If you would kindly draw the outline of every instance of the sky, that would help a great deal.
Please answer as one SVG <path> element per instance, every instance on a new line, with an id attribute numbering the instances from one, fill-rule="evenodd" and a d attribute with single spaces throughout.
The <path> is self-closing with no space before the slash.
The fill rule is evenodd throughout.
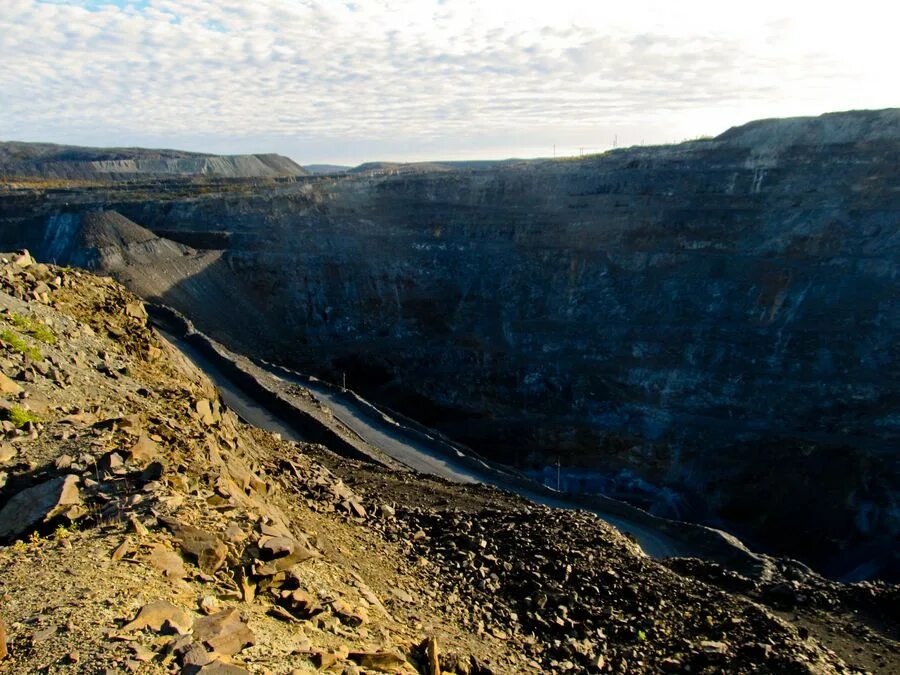
<path id="1" fill-rule="evenodd" d="M 303 164 L 552 156 L 601 151 L 610 147 L 671 142 L 715 134 L 752 119 L 900 106 L 899 3 L 886 0 L 713 2 L 685 0 L 269 0 L 0 0 L 0 139 L 110 146 L 164 147 L 218 153 L 279 152 Z"/>

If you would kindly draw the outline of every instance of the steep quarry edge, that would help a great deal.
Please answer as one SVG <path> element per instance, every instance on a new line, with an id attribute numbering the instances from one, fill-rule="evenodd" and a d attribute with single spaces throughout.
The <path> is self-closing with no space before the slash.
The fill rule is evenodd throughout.
<path id="1" fill-rule="evenodd" d="M 535 503 L 565 509 L 581 509 L 592 512 L 636 539 L 645 551 L 656 557 L 687 556 L 706 559 L 753 578 L 768 580 L 774 575 L 772 558 L 753 553 L 734 537 L 720 530 L 659 517 L 620 501 L 598 495 L 568 494 L 554 491 L 507 467 L 490 463 L 470 450 L 441 437 L 438 433 L 370 403 L 357 394 L 283 368 L 269 366 L 267 370 L 246 358 L 233 353 L 195 328 L 187 318 L 171 308 L 152 304 L 147 307 L 155 323 L 169 331 L 177 331 L 172 337 L 196 348 L 242 390 L 298 429 L 308 439 L 324 443 L 337 452 L 351 458 L 368 460 L 390 468 L 408 470 L 402 457 L 393 457 L 354 433 L 320 401 L 321 393 L 325 389 L 330 396 L 347 401 L 357 413 L 412 439 L 423 452 L 442 457 L 452 468 L 446 473 L 425 469 L 425 473 L 457 482 L 478 482 L 520 495 Z"/>
<path id="2" fill-rule="evenodd" d="M 626 538 L 590 514 L 545 508 L 489 487 L 460 485 L 342 458 L 320 445 L 290 442 L 244 424 L 221 401 L 208 379 L 148 327 L 143 303 L 110 279 L 35 263 L 27 253 L 0 257 L 0 360 L 2 395 L 0 522 L 12 525 L 0 553 L 0 667 L 15 672 L 120 669 L 183 673 L 312 672 L 335 665 L 347 672 L 369 671 L 421 673 L 626 672 L 849 672 L 846 661 L 825 647 L 814 631 L 839 626 L 841 612 L 896 610 L 896 588 L 878 584 L 842 586 L 782 568 L 798 578 L 761 583 L 688 558 L 671 561 L 669 569 L 647 558 Z M 870 670 L 889 672 L 897 666 L 895 641 L 856 622 L 857 635 L 848 632 L 832 645 Z M 802 612 L 811 628 L 778 617 L 761 603 Z"/>

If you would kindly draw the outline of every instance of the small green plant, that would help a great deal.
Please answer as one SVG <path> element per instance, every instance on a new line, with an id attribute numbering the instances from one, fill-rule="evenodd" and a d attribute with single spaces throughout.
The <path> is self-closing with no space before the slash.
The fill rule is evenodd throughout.
<path id="1" fill-rule="evenodd" d="M 72 530 L 62 524 L 58 525 L 53 534 L 54 539 L 57 541 L 61 541 L 69 538 L 72 534 Z"/>
<path id="2" fill-rule="evenodd" d="M 15 313 L 11 313 L 5 316 L 8 321 L 21 330 L 31 335 L 36 339 L 47 344 L 52 345 L 57 342 L 56 336 L 52 329 L 46 325 L 23 315 Z"/>
<path id="3" fill-rule="evenodd" d="M 56 336 L 51 328 L 50 328 L 44 324 L 36 323 L 30 332 L 34 338 L 46 344 L 51 345 L 56 344 L 57 340 Z"/>
<path id="4" fill-rule="evenodd" d="M 30 422 L 33 423 L 37 423 L 41 421 L 39 417 L 35 413 L 20 406 L 14 405 L 7 412 L 7 418 L 15 427 L 19 428 Z"/>
<path id="5" fill-rule="evenodd" d="M 0 333 L 0 340 L 7 345 L 13 350 L 26 355 L 34 361 L 41 361 L 44 357 L 38 348 L 29 345 L 21 336 L 10 330 L 5 330 Z"/>
<path id="6" fill-rule="evenodd" d="M 637 636 L 638 642 L 642 642 L 646 641 L 647 637 L 646 632 L 642 630 L 638 630 Z"/>
<path id="7" fill-rule="evenodd" d="M 44 543 L 44 539 L 39 532 L 35 531 L 30 534 L 29 539 L 29 545 L 36 548 L 40 546 L 40 545 Z"/>
<path id="8" fill-rule="evenodd" d="M 14 542 L 11 548 L 17 554 L 24 554 L 27 550 L 27 546 L 23 540 L 19 539 Z"/>

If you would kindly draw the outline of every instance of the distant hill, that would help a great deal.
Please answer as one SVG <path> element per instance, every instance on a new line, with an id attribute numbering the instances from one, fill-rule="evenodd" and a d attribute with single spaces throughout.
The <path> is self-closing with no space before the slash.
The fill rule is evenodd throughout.
<path id="1" fill-rule="evenodd" d="M 306 171 L 312 174 L 318 174 L 323 175 L 345 173 L 349 171 L 352 167 L 339 165 L 325 164 L 313 164 L 302 166 Z"/>
<path id="2" fill-rule="evenodd" d="M 37 177 L 52 179 L 127 179 L 139 176 L 183 176 L 200 175 L 241 178 L 299 176 L 307 175 L 307 171 L 287 157 L 275 154 L 235 155 L 215 155 L 172 150 L 162 150 L 135 148 L 94 148 L 38 143 L 6 142 L 0 144 L 0 176 Z"/>

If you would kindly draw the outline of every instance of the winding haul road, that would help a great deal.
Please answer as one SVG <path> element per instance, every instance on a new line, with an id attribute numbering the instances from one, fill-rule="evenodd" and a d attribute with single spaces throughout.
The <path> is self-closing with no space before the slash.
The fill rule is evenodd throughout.
<path id="1" fill-rule="evenodd" d="M 304 381 L 302 385 L 308 389 L 323 403 L 331 409 L 335 417 L 369 443 L 403 464 L 417 471 L 461 483 L 485 483 L 518 494 L 534 502 L 557 508 L 580 508 L 562 498 L 556 499 L 505 481 L 490 470 L 486 464 L 484 472 L 474 470 L 464 465 L 434 454 L 434 450 L 409 434 L 398 424 L 392 424 L 386 420 L 380 423 L 334 395 L 327 389 Z M 599 516 L 623 532 L 628 532 L 634 536 L 643 550 L 652 557 L 659 558 L 691 554 L 672 538 L 608 513 L 596 512 Z"/>
<path id="2" fill-rule="evenodd" d="M 603 508 L 601 503 L 585 504 L 570 500 L 526 479 L 513 480 L 510 474 L 481 460 L 468 456 L 419 430 L 413 430 L 382 414 L 361 398 L 338 394 L 329 385 L 271 368 L 266 370 L 272 378 L 307 389 L 326 407 L 331 408 L 334 418 L 372 446 L 413 470 L 463 484 L 487 484 L 522 496 L 536 503 L 556 508 L 589 510 L 621 531 L 632 535 L 647 555 L 656 558 L 679 556 L 710 557 L 696 539 L 665 527 L 655 528 L 652 517 L 629 518 L 620 508 L 611 511 Z M 218 388 L 224 402 L 244 420 L 260 428 L 281 434 L 284 438 L 297 441 L 305 440 L 284 416 L 262 405 L 213 362 L 187 342 L 161 330 L 165 337 L 210 378 Z M 729 544 L 752 556 L 738 541 Z M 721 532 L 724 544 L 732 539 Z"/>

